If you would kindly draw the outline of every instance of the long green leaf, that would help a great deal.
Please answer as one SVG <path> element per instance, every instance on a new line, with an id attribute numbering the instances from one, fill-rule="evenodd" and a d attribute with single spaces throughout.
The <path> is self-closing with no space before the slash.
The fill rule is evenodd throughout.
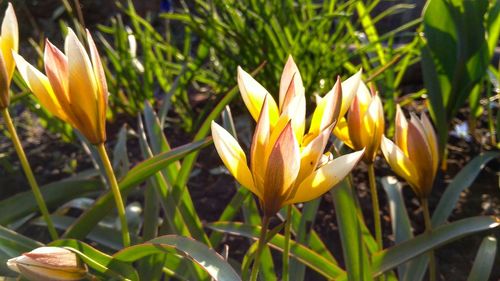
<path id="1" fill-rule="evenodd" d="M 315 252 L 303 245 L 290 240 L 290 253 L 292 258 L 296 259 L 310 268 L 329 279 L 340 280 L 346 278 L 346 273 L 337 265 L 326 259 L 319 254 Z M 261 227 L 234 222 L 216 222 L 206 225 L 211 229 L 222 232 L 246 237 L 254 239 L 258 239 Z M 269 246 L 283 252 L 284 240 L 283 235 L 277 234 L 269 241 Z"/>
<path id="2" fill-rule="evenodd" d="M 403 198 L 401 188 L 402 190 L 401 184 L 393 177 L 384 177 L 381 181 L 383 187 L 386 192 L 389 201 L 389 205 L 392 225 L 392 230 L 395 237 L 395 243 L 398 244 L 402 242 L 406 241 L 412 238 L 413 236 L 411 225 Z M 398 267 L 398 272 L 399 276 L 404 276 L 408 265 L 402 265 Z"/>
<path id="3" fill-rule="evenodd" d="M 81 241 L 70 239 L 56 240 L 48 245 L 52 246 L 65 247 L 70 249 L 78 255 L 82 260 L 86 264 L 92 269 L 100 274 L 109 278 L 117 278 L 120 280 L 128 280 L 132 281 L 139 280 L 138 274 L 132 266 L 126 263 L 115 260 L 110 256 L 100 251 Z"/>
<path id="4" fill-rule="evenodd" d="M 486 164 L 488 162 L 496 157 L 500 156 L 500 152 L 487 152 L 477 156 L 472 160 L 458 173 L 450 184 L 449 184 L 441 198 L 432 216 L 432 222 L 433 226 L 438 226 L 445 222 L 455 207 L 462 191 L 469 187 Z"/>
<path id="5" fill-rule="evenodd" d="M 175 250 L 180 252 L 188 258 L 192 260 L 200 266 L 216 280 L 219 281 L 236 281 L 241 279 L 231 266 L 218 254 L 214 250 L 210 249 L 202 243 L 190 238 L 172 235 L 161 236 L 145 243 L 129 247 L 115 254 L 113 257 L 116 260 L 124 262 L 133 262 L 143 257 L 154 254 L 172 253 L 170 250 Z"/>
<path id="6" fill-rule="evenodd" d="M 164 168 L 174 161 L 178 160 L 190 153 L 205 147 L 211 143 L 210 139 L 203 140 L 178 147 L 168 152 L 160 154 L 142 162 L 129 171 L 129 172 L 119 183 L 120 189 L 122 193 L 126 193 L 131 189 L 162 169 Z M 83 239 L 91 230 L 107 213 L 113 207 L 113 198 L 112 193 L 108 192 L 99 198 L 94 205 L 83 214 L 65 233 L 65 237 L 71 237 L 81 239 Z"/>
<path id="7" fill-rule="evenodd" d="M 2 226 L 0 226 L 0 275 L 8 274 L 9 275 L 13 274 L 13 272 L 7 269 L 6 264 L 7 260 L 18 256 L 25 252 L 28 252 L 36 248 L 43 246 L 43 244 L 37 241 L 33 240 L 18 233 Z"/>
<path id="8" fill-rule="evenodd" d="M 75 180 L 69 179 L 48 184 L 40 188 L 44 199 L 49 208 L 55 208 L 73 199 L 84 196 L 97 191 L 102 190 L 102 182 L 98 180 Z M 13 222 L 31 213 L 39 211 L 32 192 L 30 191 L 26 191 L 10 197 L 0 202 L 0 224 L 5 225 Z"/>
<path id="9" fill-rule="evenodd" d="M 344 258 L 346 265 L 346 269 L 349 280 L 371 280 L 370 267 L 367 250 L 363 242 L 362 232 L 360 226 L 360 222 L 357 215 L 356 204 L 353 192 L 347 178 L 330 191 L 334 201 L 335 207 L 335 211 L 337 218 L 342 245 Z"/>
<path id="10" fill-rule="evenodd" d="M 401 243 L 388 249 L 378 252 L 372 256 L 372 271 L 374 276 L 377 276 L 400 265 L 401 264 L 430 250 L 437 248 L 445 244 L 468 235 L 482 231 L 497 228 L 500 224 L 499 218 L 484 216 L 479 216 L 460 220 L 452 223 L 435 228 L 431 233 L 424 233 L 410 240 Z"/>
<path id="11" fill-rule="evenodd" d="M 497 247 L 497 242 L 496 238 L 492 236 L 489 236 L 484 238 L 477 253 L 473 266 L 469 275 L 467 281 L 485 281 L 489 280 L 490 275 L 494 265 Z"/>

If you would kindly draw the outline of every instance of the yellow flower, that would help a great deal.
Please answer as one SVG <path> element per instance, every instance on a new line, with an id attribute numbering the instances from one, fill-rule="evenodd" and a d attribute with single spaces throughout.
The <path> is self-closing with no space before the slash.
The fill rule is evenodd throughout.
<path id="1" fill-rule="evenodd" d="M 7 265 L 10 269 L 19 273 L 29 280 L 46 281 L 81 280 L 86 276 L 87 270 L 85 265 L 81 263 L 76 254 L 66 249 L 58 247 L 40 247 L 30 252 L 8 260 Z"/>
<path id="2" fill-rule="evenodd" d="M 398 104 L 396 116 L 396 121 L 395 144 L 384 136 L 382 142 L 381 148 L 384 155 L 394 172 L 405 179 L 410 185 L 419 198 L 427 198 L 431 191 L 437 171 L 439 158 L 437 140 L 436 135 L 431 123 L 425 114 L 422 114 L 420 120 L 416 115 L 412 113 L 409 123 L 405 118 L 401 109 Z"/>
<path id="3" fill-rule="evenodd" d="M 70 28 L 65 40 L 65 55 L 46 39 L 44 58 L 46 76 L 24 60 L 21 56 L 14 53 L 14 57 L 19 71 L 30 89 L 37 97 L 42 105 L 53 114 L 77 129 L 93 144 L 99 144 L 105 142 L 106 138 L 105 123 L 108 91 L 105 76 L 97 49 L 90 34 L 87 29 L 87 39 L 89 44 L 90 58 L 82 44 L 78 40 L 73 31 Z"/>
<path id="4" fill-rule="evenodd" d="M 366 148 L 363 160 L 367 163 L 373 162 L 379 149 L 384 130 L 384 119 L 382 102 L 376 93 L 371 93 L 366 86 L 361 80 L 346 119 L 344 116 L 339 122 L 333 133 L 348 146 L 355 150 Z"/>
<path id="5" fill-rule="evenodd" d="M 333 89 L 319 101 L 312 118 L 309 132 L 305 135 L 305 100 L 304 89 L 299 71 L 291 56 L 286 63 L 281 79 L 278 105 L 266 90 L 246 72 L 238 67 L 238 83 L 242 97 L 251 114 L 257 122 L 250 151 L 250 166 L 248 166 L 246 155 L 236 140 L 224 129 L 212 121 L 212 134 L 215 146 L 226 167 L 239 183 L 254 193 L 260 200 L 264 213 L 268 216 L 274 215 L 282 206 L 315 199 L 334 186 L 346 176 L 363 155 L 363 150 L 333 159 L 329 153 L 323 153 L 341 110 L 342 98 L 342 88 L 338 80 Z"/>
<path id="6" fill-rule="evenodd" d="M 12 51 L 18 52 L 18 25 L 15 13 L 11 3 L 9 3 L 4 16 L 1 28 L 0 41 L 0 110 L 8 107 L 10 99 L 9 98 L 9 89 L 15 67 L 15 62 L 12 55 Z"/>

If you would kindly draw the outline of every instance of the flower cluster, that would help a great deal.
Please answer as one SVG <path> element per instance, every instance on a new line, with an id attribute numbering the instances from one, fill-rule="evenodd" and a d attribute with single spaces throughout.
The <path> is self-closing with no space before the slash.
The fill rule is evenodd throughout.
<path id="1" fill-rule="evenodd" d="M 216 148 L 225 165 L 234 177 L 244 186 L 253 192 L 260 200 L 265 214 L 269 216 L 274 214 L 285 205 L 312 200 L 318 197 L 334 186 L 346 176 L 363 156 L 364 150 L 362 150 L 333 159 L 332 154 L 324 152 L 329 138 L 340 116 L 347 110 L 349 101 L 355 96 L 359 84 L 360 74 L 355 75 L 343 83 L 338 79 L 332 90 L 318 100 L 317 106 L 313 114 L 308 132 L 306 134 L 306 109 L 304 89 L 300 73 L 291 56 L 285 65 L 280 82 L 279 103 L 274 100 L 267 90 L 242 69 L 238 67 L 238 83 L 243 100 L 252 116 L 257 122 L 250 150 L 250 165 L 248 165 L 245 153 L 233 136 L 215 122 L 212 123 L 212 133 Z"/>

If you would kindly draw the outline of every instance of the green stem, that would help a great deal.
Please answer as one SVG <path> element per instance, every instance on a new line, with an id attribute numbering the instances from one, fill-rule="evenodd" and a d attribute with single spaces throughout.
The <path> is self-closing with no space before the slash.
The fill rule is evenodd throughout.
<path id="1" fill-rule="evenodd" d="M 269 221 L 269 217 L 265 214 L 262 220 L 262 224 L 261 231 L 259 239 L 254 262 L 252 268 L 250 280 L 252 281 L 256 281 L 257 279 L 260 263 L 261 255 L 264 248 L 266 244 L 266 239 Z"/>
<path id="2" fill-rule="evenodd" d="M 17 154 L 20 160 L 23 169 L 32 191 L 41 213 L 47 225 L 48 229 L 50 235 L 52 240 L 58 240 L 58 235 L 53 223 L 50 217 L 48 209 L 43 198 L 43 196 L 37 183 L 32 170 L 26 156 L 20 141 L 7 108 L 1 110 L 6 124 Z"/>
<path id="3" fill-rule="evenodd" d="M 124 247 L 130 246 L 130 238 L 127 221 L 125 213 L 125 209 L 117 181 L 105 147 L 103 142 L 100 144 L 96 145 L 104 166 L 114 198 L 118 213 L 121 225 L 122 238 Z"/>
<path id="4" fill-rule="evenodd" d="M 285 229 L 284 246 L 282 260 L 283 264 L 282 271 L 282 281 L 288 281 L 289 279 L 289 257 L 290 245 L 291 227 L 291 223 L 292 205 L 288 205 L 287 208 L 287 215 L 285 225 Z"/>
<path id="5" fill-rule="evenodd" d="M 422 206 L 424 215 L 424 218 L 426 230 L 427 234 L 432 232 L 432 225 L 431 218 L 429 210 L 428 202 L 427 198 L 422 198 L 421 201 Z M 431 281 L 435 281 L 437 276 L 436 273 L 437 273 L 436 268 L 436 263 L 434 254 L 433 250 L 428 250 L 428 255 L 430 260 L 429 265 L 429 280 Z"/>
<path id="6" fill-rule="evenodd" d="M 379 203 L 376 185 L 376 181 L 374 168 L 374 164 L 370 163 L 369 165 L 368 163 L 368 172 L 370 189 L 372 201 L 373 214 L 375 229 L 375 235 L 377 244 L 380 250 L 384 249 L 383 248 L 382 234 L 380 216 Z"/>

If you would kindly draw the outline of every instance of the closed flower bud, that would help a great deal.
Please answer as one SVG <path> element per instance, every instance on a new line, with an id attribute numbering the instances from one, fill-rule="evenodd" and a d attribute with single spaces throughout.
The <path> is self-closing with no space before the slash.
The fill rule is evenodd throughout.
<path id="1" fill-rule="evenodd" d="M 396 116 L 396 129 L 394 142 L 384 137 L 382 141 L 382 151 L 384 155 L 394 172 L 406 180 L 413 189 L 419 198 L 427 198 L 431 192 L 434 181 L 438 168 L 439 157 L 436 133 L 435 132 L 430 121 L 425 114 L 422 114 L 420 119 L 412 113 L 409 123 L 398 105 Z"/>
<path id="2" fill-rule="evenodd" d="M 10 269 L 19 273 L 24 277 L 32 281 L 47 281 L 82 280 L 86 275 L 87 271 L 86 267 L 73 252 L 64 248 L 56 247 L 40 247 L 30 252 L 25 253 L 18 257 L 7 260 L 7 265 Z"/>
<path id="3" fill-rule="evenodd" d="M 366 163 L 371 163 L 374 161 L 381 144 L 382 136 L 384 132 L 384 119 L 382 102 L 375 92 L 370 93 L 366 85 L 360 81 L 354 98 L 349 111 L 347 118 L 342 118 L 334 132 L 335 135 L 350 147 L 355 150 L 366 149 L 363 159 Z"/>
<path id="4" fill-rule="evenodd" d="M 88 53 L 70 28 L 65 40 L 65 54 L 47 40 L 45 46 L 44 60 L 46 76 L 15 53 L 14 55 L 18 70 L 30 89 L 46 109 L 81 132 L 92 144 L 100 144 L 106 141 L 105 121 L 108 95 L 107 86 L 104 72 L 98 52 L 90 33 L 87 30 L 87 36 L 89 51 Z"/>

